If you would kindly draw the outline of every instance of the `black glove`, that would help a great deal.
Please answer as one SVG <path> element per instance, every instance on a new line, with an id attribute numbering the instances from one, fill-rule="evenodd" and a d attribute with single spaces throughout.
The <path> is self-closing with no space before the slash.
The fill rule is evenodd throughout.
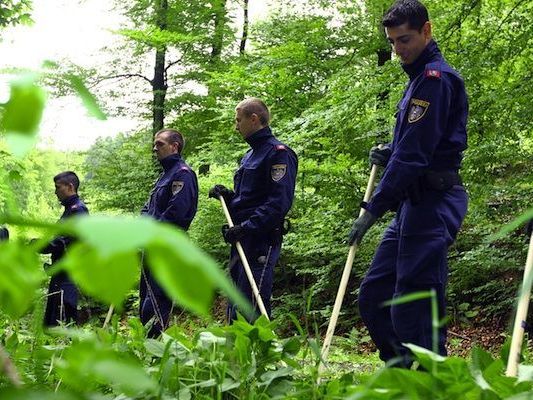
<path id="1" fill-rule="evenodd" d="M 231 201 L 235 194 L 234 191 L 230 190 L 223 185 L 217 184 L 216 185 L 212 187 L 209 191 L 209 198 L 213 198 L 218 199 L 222 196 L 226 202 L 227 202 Z"/>
<path id="2" fill-rule="evenodd" d="M 369 153 L 369 162 L 372 164 L 384 167 L 386 167 L 391 155 L 392 151 L 390 144 L 381 145 L 372 147 Z"/>
<path id="3" fill-rule="evenodd" d="M 243 238 L 245 234 L 244 229 L 241 225 L 237 225 L 230 228 L 227 224 L 226 224 L 222 226 L 222 234 L 226 243 L 233 244 Z"/>
<path id="4" fill-rule="evenodd" d="M 367 211 L 365 211 L 362 216 L 358 217 L 354 222 L 351 230 L 348 237 L 348 242 L 350 246 L 355 243 L 360 244 L 363 237 L 370 227 L 376 222 L 377 218 Z"/>
<path id="5" fill-rule="evenodd" d="M 9 238 L 9 233 L 8 229 L 4 227 L 0 227 L 0 241 L 8 240 Z"/>

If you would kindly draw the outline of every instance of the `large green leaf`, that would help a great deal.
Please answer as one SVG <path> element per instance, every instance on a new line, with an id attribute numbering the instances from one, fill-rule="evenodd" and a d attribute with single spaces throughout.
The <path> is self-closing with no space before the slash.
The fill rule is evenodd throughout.
<path id="1" fill-rule="evenodd" d="M 139 257 L 135 250 L 127 252 L 118 252 L 107 255 L 103 255 L 86 244 L 77 243 L 68 250 L 68 257 L 64 257 L 60 266 L 69 272 L 69 275 L 73 278 L 83 291 L 93 297 L 109 304 L 113 304 L 119 306 L 124 298 L 134 285 L 139 276 Z"/>
<path id="2" fill-rule="evenodd" d="M 27 250 L 27 246 L 15 241 L 6 242 L 0 243 L 0 308 L 8 315 L 13 318 L 18 318 L 29 308 L 41 283 L 45 276 L 43 269 L 36 254 Z"/>
<path id="3" fill-rule="evenodd" d="M 45 91 L 36 84 L 38 75 L 25 75 L 11 82 L 11 88 L 9 101 L 4 106 L 4 110 L 1 121 L 1 131 L 9 133 L 19 133 L 29 135 L 35 135 L 38 130 L 45 104 L 46 98 Z"/>

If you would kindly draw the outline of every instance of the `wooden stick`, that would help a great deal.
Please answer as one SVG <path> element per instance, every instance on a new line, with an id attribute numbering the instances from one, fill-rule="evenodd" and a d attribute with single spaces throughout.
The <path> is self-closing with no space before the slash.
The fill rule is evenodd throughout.
<path id="1" fill-rule="evenodd" d="M 102 328 L 106 328 L 106 327 L 108 324 L 109 323 L 114 311 L 114 306 L 112 303 L 109 308 L 103 325 Z"/>
<path id="2" fill-rule="evenodd" d="M 321 353 L 321 358 L 319 366 L 319 376 L 324 369 L 332 340 L 345 293 L 358 245 L 354 242 L 350 247 L 347 259 L 344 268 L 331 316 Z M 370 174 L 363 201 L 368 202 L 372 194 L 377 175 L 378 168 L 377 165 L 373 165 Z M 365 210 L 361 207 L 359 215 L 360 216 L 364 215 Z"/>
<path id="3" fill-rule="evenodd" d="M 269 320 L 267 312 L 261 297 L 254 278 L 252 272 L 241 244 L 238 240 L 235 245 L 241 260 L 255 298 L 262 314 Z M 223 210 L 230 228 L 234 226 L 233 222 L 224 198 L 220 195 L 219 199 L 221 203 Z"/>
<path id="4" fill-rule="evenodd" d="M 517 376 L 520 355 L 526 323 L 528 309 L 531 293 L 533 279 L 531 275 L 533 272 L 533 232 L 531 235 L 524 273 L 520 296 L 515 319 L 511 344 L 507 366 L 506 375 L 513 377 Z"/>

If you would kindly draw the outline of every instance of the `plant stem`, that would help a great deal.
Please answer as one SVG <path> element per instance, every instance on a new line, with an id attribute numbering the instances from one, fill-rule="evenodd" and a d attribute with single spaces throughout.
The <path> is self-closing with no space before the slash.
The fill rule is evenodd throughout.
<path id="1" fill-rule="evenodd" d="M 0 366 L 2 371 L 12 383 L 15 387 L 22 387 L 22 382 L 15 366 L 11 360 L 8 354 L 2 345 L 0 343 Z"/>

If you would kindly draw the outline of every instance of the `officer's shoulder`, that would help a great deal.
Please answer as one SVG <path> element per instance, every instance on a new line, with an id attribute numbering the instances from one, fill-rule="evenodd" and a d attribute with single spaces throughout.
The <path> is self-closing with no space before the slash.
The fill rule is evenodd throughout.
<path id="1" fill-rule="evenodd" d="M 442 78 L 443 70 L 443 63 L 440 61 L 436 61 L 438 62 L 434 62 L 426 64 L 424 72 L 424 79 L 436 80 L 440 80 Z"/>

